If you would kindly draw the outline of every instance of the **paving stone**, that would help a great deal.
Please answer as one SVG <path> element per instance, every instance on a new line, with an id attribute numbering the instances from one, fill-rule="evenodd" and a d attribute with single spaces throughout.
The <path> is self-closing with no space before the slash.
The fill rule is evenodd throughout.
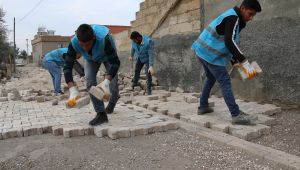
<path id="1" fill-rule="evenodd" d="M 145 95 L 145 91 L 140 91 L 139 94 L 139 96 L 141 96 Z"/>
<path id="2" fill-rule="evenodd" d="M 201 94 L 199 93 L 192 93 L 191 95 L 197 98 L 200 98 Z"/>
<path id="3" fill-rule="evenodd" d="M 82 133 L 80 133 L 78 128 L 76 127 L 67 127 L 63 128 L 63 135 L 66 139 L 67 138 L 78 136 L 84 136 L 84 132 Z"/>
<path id="4" fill-rule="evenodd" d="M 177 130 L 179 127 L 178 123 L 174 122 L 165 122 L 165 126 L 166 130 Z"/>
<path id="5" fill-rule="evenodd" d="M 53 106 L 58 105 L 58 99 L 54 99 L 52 102 L 52 104 Z"/>
<path id="6" fill-rule="evenodd" d="M 159 94 L 162 96 L 167 97 L 171 97 L 171 93 L 169 92 L 164 92 Z"/>
<path id="7" fill-rule="evenodd" d="M 141 108 L 142 107 L 146 109 L 148 108 L 148 104 L 141 104 Z"/>
<path id="8" fill-rule="evenodd" d="M 198 103 L 198 98 L 197 98 L 193 96 L 185 96 L 184 99 L 185 102 L 190 103 Z"/>
<path id="9" fill-rule="evenodd" d="M 128 109 L 133 110 L 135 108 L 132 106 L 127 106 Z"/>
<path id="10" fill-rule="evenodd" d="M 180 113 L 172 112 L 169 111 L 168 114 L 168 116 L 173 117 L 179 119 L 180 119 L 180 115 L 182 115 Z"/>
<path id="11" fill-rule="evenodd" d="M 147 96 L 147 100 L 151 101 L 152 100 L 158 100 L 159 98 L 159 96 L 155 95 L 149 95 L 151 96 Z"/>
<path id="12" fill-rule="evenodd" d="M 107 127 L 97 126 L 94 128 L 94 134 L 98 137 L 102 138 L 103 137 L 108 136 L 108 128 Z"/>
<path id="13" fill-rule="evenodd" d="M 41 103 L 46 101 L 45 98 L 45 96 L 36 96 L 35 99 L 38 103 Z"/>
<path id="14" fill-rule="evenodd" d="M 108 135 L 111 139 L 115 140 L 116 139 L 122 138 L 126 138 L 130 137 L 130 132 L 129 128 L 109 128 L 108 131 Z"/>
<path id="15" fill-rule="evenodd" d="M 167 115 L 168 114 L 168 110 L 164 109 L 157 109 L 157 112 L 163 114 L 163 115 Z"/>
<path id="16" fill-rule="evenodd" d="M 144 126 L 138 126 L 130 128 L 130 133 L 131 137 L 142 135 L 147 135 L 148 133 L 148 127 Z"/>
<path id="17" fill-rule="evenodd" d="M 88 96 L 83 97 L 79 98 L 76 102 L 76 108 L 81 108 L 89 104 L 90 104 L 90 97 Z"/>
<path id="18" fill-rule="evenodd" d="M 13 128 L 11 129 L 3 129 L 2 132 L 2 138 L 5 139 L 20 137 L 23 137 L 23 133 L 22 128 Z"/>
<path id="19" fill-rule="evenodd" d="M 248 141 L 249 140 L 255 139 L 265 134 L 269 134 L 270 132 L 270 127 L 265 125 L 258 124 L 254 126 L 252 126 L 234 125 L 229 128 L 229 134 L 233 135 L 234 136 Z"/>
<path id="20" fill-rule="evenodd" d="M 63 127 L 61 126 L 56 126 L 52 127 L 52 134 L 55 136 L 59 136 L 63 135 Z"/>
<path id="21" fill-rule="evenodd" d="M 158 107 L 156 106 L 148 106 L 147 109 L 152 111 L 156 112 Z"/>
<path id="22" fill-rule="evenodd" d="M 159 101 L 163 102 L 167 102 L 168 101 L 166 96 L 159 96 Z"/>
<path id="23" fill-rule="evenodd" d="M 163 132 L 167 131 L 166 126 L 167 125 L 163 122 L 158 122 L 160 123 L 156 123 L 150 126 L 148 130 L 148 132 L 149 134 L 159 132 Z"/>
<path id="24" fill-rule="evenodd" d="M 24 137 L 36 135 L 40 135 L 43 134 L 43 129 L 41 125 L 37 125 L 35 126 L 23 127 L 23 131 Z"/>
<path id="25" fill-rule="evenodd" d="M 184 90 L 182 88 L 178 87 L 176 88 L 176 92 L 180 93 L 184 93 Z"/>
<path id="26" fill-rule="evenodd" d="M 4 102 L 9 100 L 8 99 L 7 97 L 0 97 L 0 102 Z"/>
<path id="27" fill-rule="evenodd" d="M 155 86 L 154 85 L 153 90 L 164 90 L 166 88 L 162 86 Z"/>

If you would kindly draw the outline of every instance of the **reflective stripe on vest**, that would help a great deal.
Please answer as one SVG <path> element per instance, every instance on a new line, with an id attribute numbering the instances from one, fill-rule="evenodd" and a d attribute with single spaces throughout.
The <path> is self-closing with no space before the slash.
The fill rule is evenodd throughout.
<path id="1" fill-rule="evenodd" d="M 221 52 L 211 47 L 206 44 L 205 43 L 205 42 L 200 39 L 198 39 L 197 42 L 204 48 L 218 56 L 222 57 L 226 57 L 228 55 L 226 54 Z"/>

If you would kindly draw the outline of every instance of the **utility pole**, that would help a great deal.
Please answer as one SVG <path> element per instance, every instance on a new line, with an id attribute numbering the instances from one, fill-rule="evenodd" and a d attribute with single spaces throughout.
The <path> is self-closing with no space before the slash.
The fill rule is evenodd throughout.
<path id="1" fill-rule="evenodd" d="M 28 51 L 28 39 L 26 39 L 26 43 L 27 51 L 27 56 L 29 56 Z"/>
<path id="2" fill-rule="evenodd" d="M 13 61 L 14 68 L 14 72 L 15 70 L 15 65 L 16 51 L 16 47 L 15 34 L 16 30 L 15 29 L 15 16 L 14 19 L 14 29 L 13 27 L 14 35 L 14 53 L 12 63 Z"/>

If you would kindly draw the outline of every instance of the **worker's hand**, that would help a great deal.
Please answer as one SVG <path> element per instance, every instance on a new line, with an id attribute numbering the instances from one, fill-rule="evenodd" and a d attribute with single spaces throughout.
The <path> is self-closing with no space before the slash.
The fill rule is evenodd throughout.
<path id="1" fill-rule="evenodd" d="M 133 57 L 129 57 L 129 59 L 132 63 L 133 60 Z"/>
<path id="2" fill-rule="evenodd" d="M 68 103 L 69 106 L 72 107 L 76 105 L 76 101 L 79 97 L 79 93 L 76 87 L 74 86 L 70 88 L 69 89 L 70 95 L 67 103 Z"/>
<path id="3" fill-rule="evenodd" d="M 248 79 L 250 79 L 256 76 L 257 74 L 257 72 L 254 68 L 249 62 L 247 59 L 246 61 L 242 63 L 242 68 L 244 72 L 248 77 Z"/>
<path id="4" fill-rule="evenodd" d="M 153 66 L 150 66 L 148 70 L 148 74 L 149 73 L 153 76 L 155 73 Z"/>
<path id="5" fill-rule="evenodd" d="M 105 94 L 103 98 L 104 100 L 105 101 L 109 99 L 110 95 L 111 95 L 109 86 L 110 84 L 110 80 L 106 79 L 104 81 L 98 85 L 98 87 L 99 87 L 103 90 Z"/>

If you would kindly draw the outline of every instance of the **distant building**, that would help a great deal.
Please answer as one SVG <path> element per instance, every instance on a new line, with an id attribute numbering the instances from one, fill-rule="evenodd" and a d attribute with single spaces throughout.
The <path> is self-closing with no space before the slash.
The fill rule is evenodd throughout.
<path id="1" fill-rule="evenodd" d="M 131 28 L 131 26 L 126 26 L 112 25 L 104 25 L 110 29 L 110 33 L 113 35 L 117 34 L 126 30 L 132 29 Z"/>
<path id="2" fill-rule="evenodd" d="M 55 35 L 55 31 L 53 30 L 47 30 L 43 27 L 39 27 L 38 30 L 37 34 L 35 35 L 33 40 L 31 41 L 32 47 L 32 57 L 33 63 L 40 65 L 43 55 L 55 49 L 60 48 L 68 47 L 71 37 L 69 36 L 65 36 Z"/>

